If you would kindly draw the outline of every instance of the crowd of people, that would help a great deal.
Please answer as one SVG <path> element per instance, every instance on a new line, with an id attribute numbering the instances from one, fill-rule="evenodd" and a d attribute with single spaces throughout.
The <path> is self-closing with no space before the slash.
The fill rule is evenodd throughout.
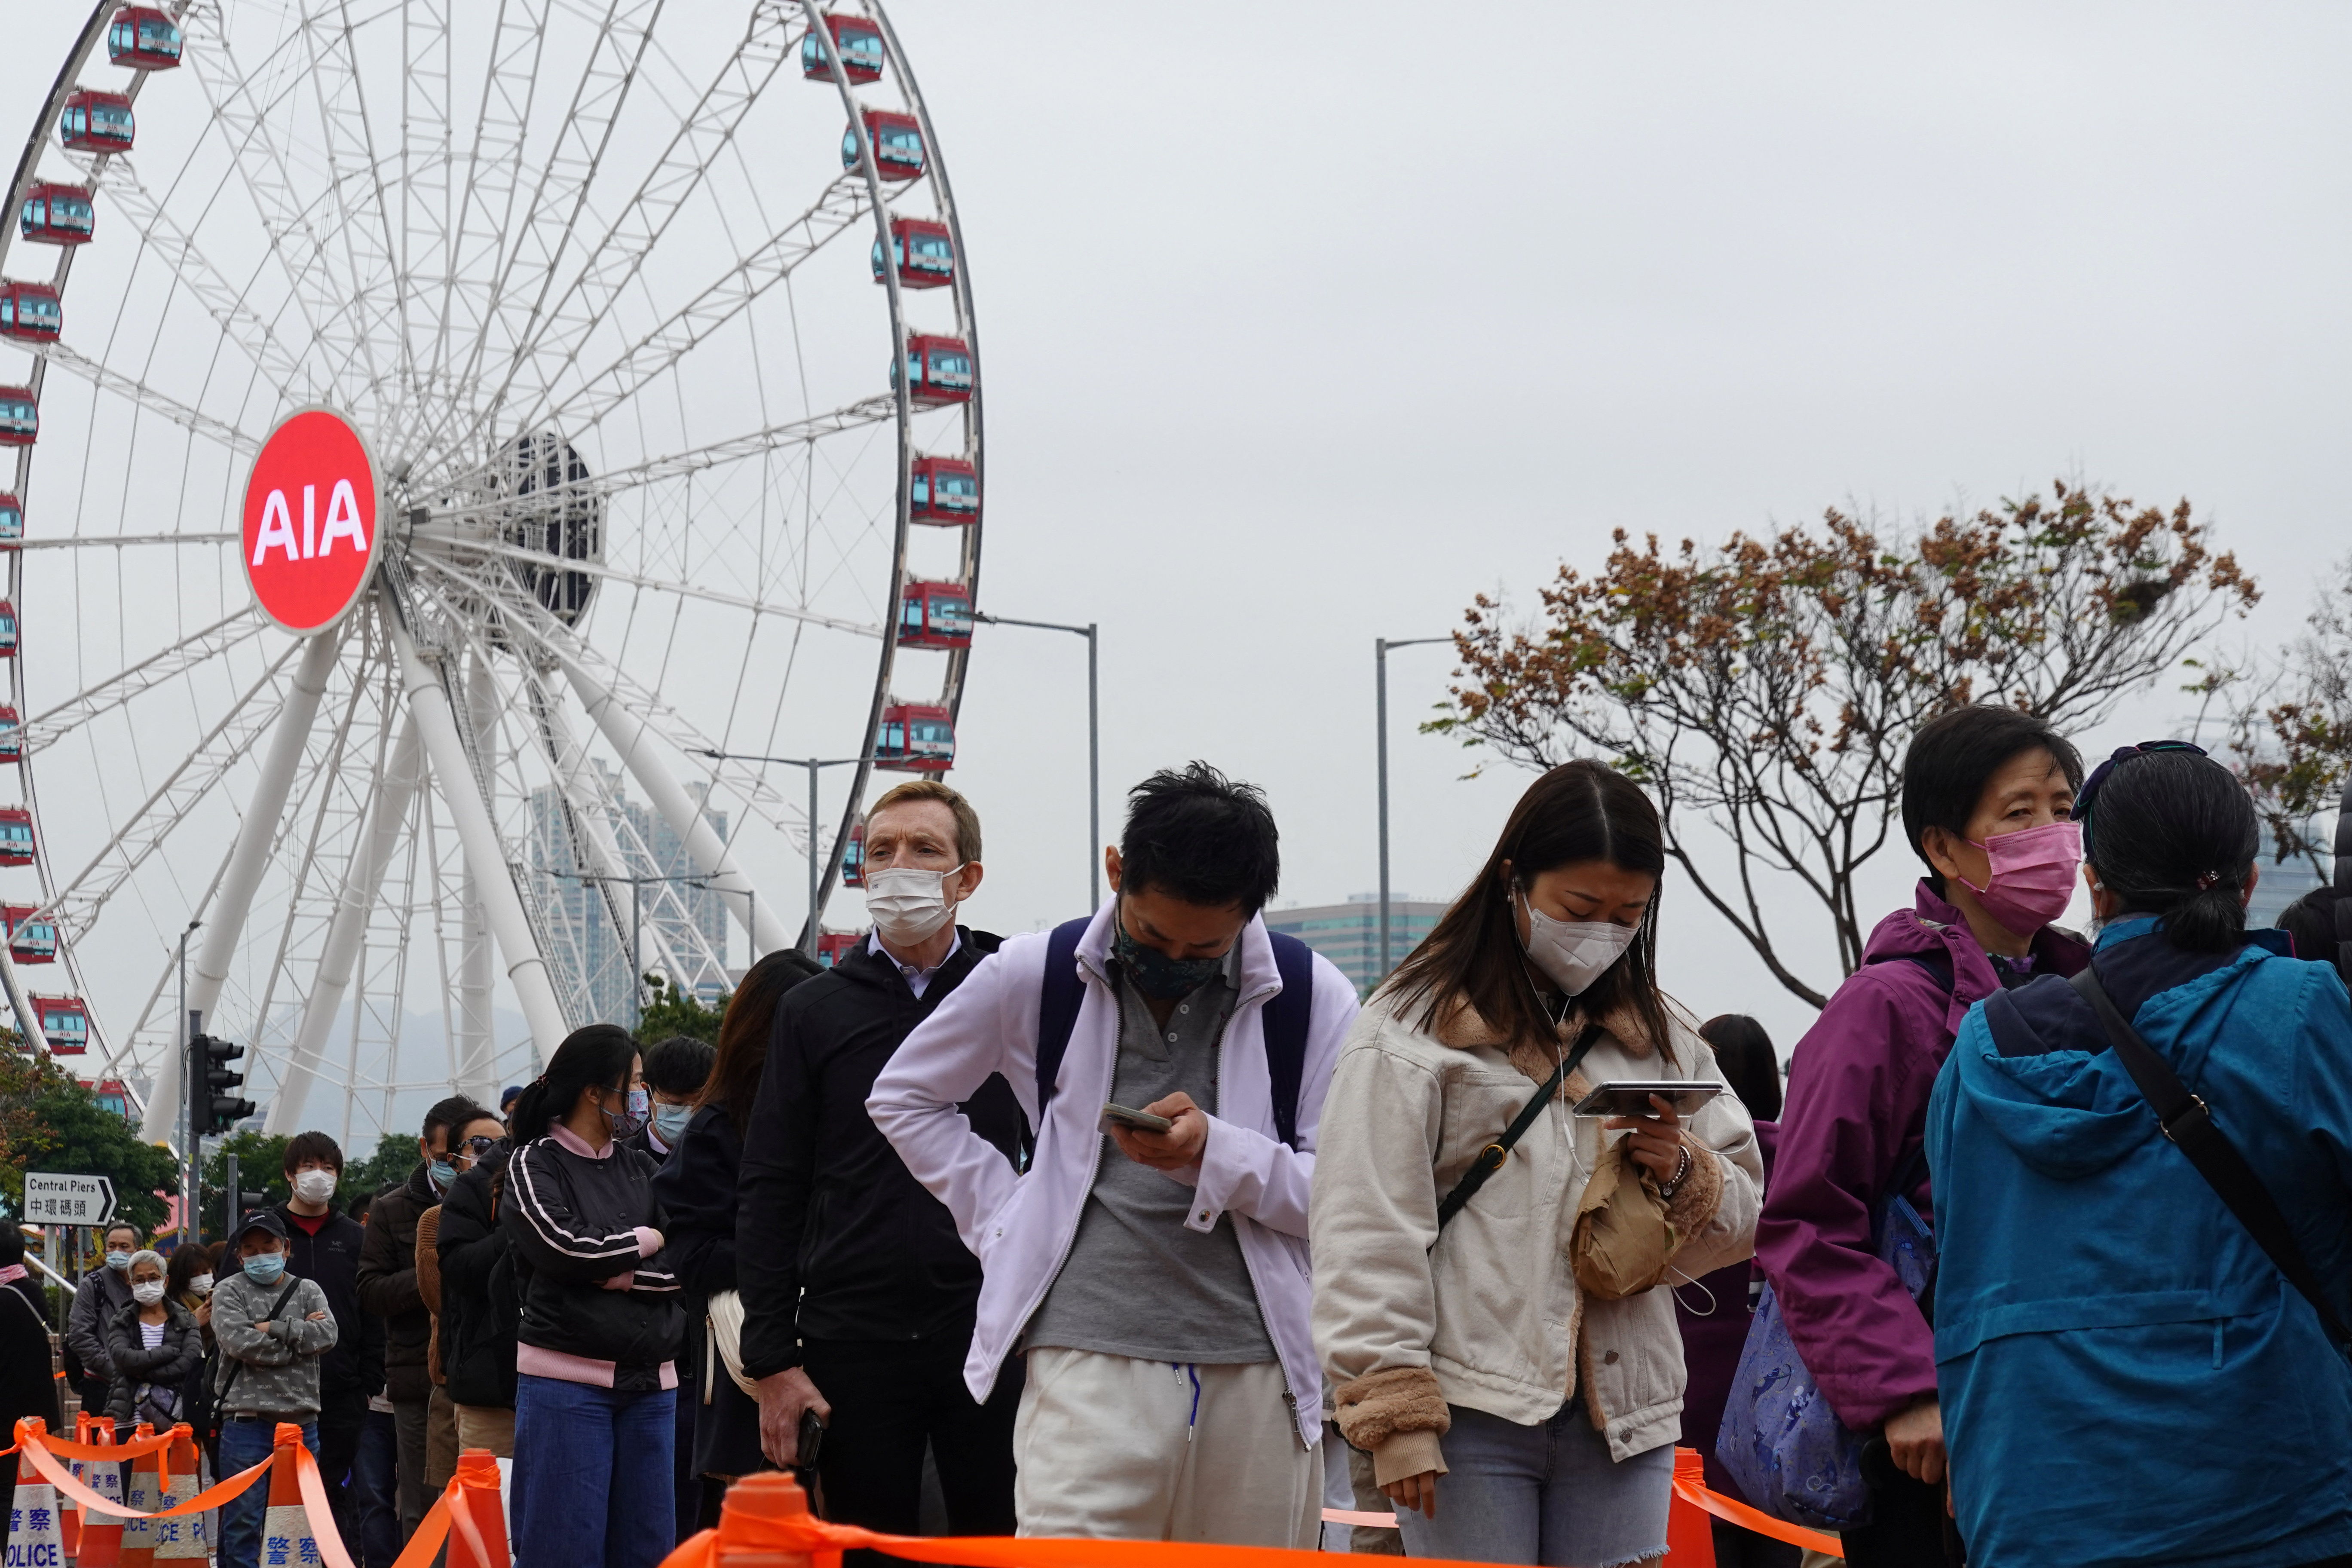
<path id="1" fill-rule="evenodd" d="M 387 1568 L 466 1446 L 512 1460 L 511 1534 L 518 1568 L 651 1568 L 753 1469 L 792 1468 L 828 1518 L 886 1531 L 1330 1546 L 1326 1508 L 1394 1512 L 1397 1529 L 1353 1531 L 1356 1552 L 1612 1568 L 1664 1554 L 1676 1444 L 1699 1448 L 1716 1490 L 1837 1531 L 1853 1564 L 2352 1564 L 2352 1013 L 2336 894 L 2311 894 L 2270 931 L 2246 929 L 2261 836 L 2244 790 L 2191 744 L 2128 746 L 2087 775 L 2073 744 L 2032 715 L 1985 704 L 1948 711 L 1909 741 L 1900 820 L 1926 870 L 1911 903 L 1886 915 L 1783 1069 L 1754 1018 L 1695 1019 L 1659 986 L 1671 863 L 1656 810 L 1634 780 L 1591 761 L 1545 773 L 1430 934 L 1370 996 L 1261 916 L 1279 883 L 1279 833 L 1262 793 L 1198 763 L 1133 788 L 1101 909 L 1052 930 L 1001 939 L 956 921 L 982 881 L 980 817 L 942 782 L 904 784 L 874 804 L 864 839 L 872 935 L 829 968 L 779 952 L 745 974 L 712 1046 L 583 1027 L 495 1113 L 460 1095 L 431 1108 L 407 1182 L 335 1207 L 342 1153 L 315 1131 L 287 1144 L 290 1201 L 250 1215 L 222 1246 L 157 1256 L 123 1227 L 73 1304 L 69 1338 L 92 1409 L 210 1432 L 222 1471 L 255 1461 L 278 1421 L 301 1424 L 361 1568 Z M 1718 1562 L 1795 1564 L 1800 1549 L 1716 1521 Z M 225 1510 L 223 1568 L 252 1568 L 261 1503 Z M 2059 928 L 2079 881 L 2090 889 L 2094 935 Z"/>

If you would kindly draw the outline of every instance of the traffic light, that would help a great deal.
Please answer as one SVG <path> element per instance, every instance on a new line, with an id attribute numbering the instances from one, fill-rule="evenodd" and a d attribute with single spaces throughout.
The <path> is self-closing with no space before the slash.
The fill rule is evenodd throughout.
<path id="1" fill-rule="evenodd" d="M 244 1056 L 244 1048 L 201 1033 L 191 1040 L 190 1102 L 193 1126 L 198 1137 L 227 1131 L 237 1121 L 255 1113 L 255 1102 L 230 1093 L 244 1083 L 243 1075 L 229 1070 L 227 1064 Z"/>

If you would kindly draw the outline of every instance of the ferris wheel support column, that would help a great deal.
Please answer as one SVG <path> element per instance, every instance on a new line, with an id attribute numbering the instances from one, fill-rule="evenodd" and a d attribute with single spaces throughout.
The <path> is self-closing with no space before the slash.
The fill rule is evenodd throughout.
<path id="1" fill-rule="evenodd" d="M 709 884 L 751 937 L 757 952 L 772 952 L 796 945 L 796 935 L 787 931 L 776 911 L 776 900 L 761 899 L 700 809 L 655 754 L 646 724 L 572 658 L 562 658 L 564 670 L 583 705 L 692 859 L 709 877 Z M 814 821 L 807 826 L 812 836 L 819 830 Z"/>
<path id="2" fill-rule="evenodd" d="M 330 676 L 335 669 L 350 620 L 340 626 L 310 637 L 291 687 L 280 709 L 255 789 L 244 810 L 229 861 L 188 983 L 187 1011 L 209 1017 L 237 952 L 251 902 L 268 866 L 272 847 Z M 173 1050 L 163 1055 L 142 1121 L 142 1137 L 153 1142 L 175 1138 L 183 1117 L 180 1052 Z M 172 1033 L 180 1038 L 185 1018 Z"/>
<path id="3" fill-rule="evenodd" d="M 368 921 L 423 778 L 422 749 L 413 714 L 396 741 L 387 763 L 384 779 L 373 800 L 365 832 L 349 865 L 298 1027 L 287 1071 L 271 1103 L 264 1127 L 264 1135 L 281 1135 L 299 1129 L 329 1032 L 341 1012 Z"/>
<path id="4" fill-rule="evenodd" d="M 462 1089 L 479 1098 L 493 1094 L 494 1026 L 491 1014 L 494 965 L 481 881 L 469 862 L 461 887 L 457 1059 Z M 483 778 L 496 784 L 497 697 L 488 653 L 477 647 L 468 660 L 467 700 Z"/>
<path id="5" fill-rule="evenodd" d="M 424 661 L 395 612 L 386 616 L 409 714 L 418 729 L 441 798 L 449 810 L 460 839 L 465 864 L 482 900 L 486 916 L 514 986 L 540 1060 L 549 1060 L 568 1032 L 545 956 L 541 952 L 462 741 L 454 711 L 440 680 Z"/>

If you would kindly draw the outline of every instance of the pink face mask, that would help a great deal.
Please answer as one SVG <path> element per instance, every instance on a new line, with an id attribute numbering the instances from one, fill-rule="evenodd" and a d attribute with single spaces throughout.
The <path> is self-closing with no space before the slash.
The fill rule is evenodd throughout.
<path id="1" fill-rule="evenodd" d="M 2070 904 L 2083 858 L 2080 824 L 2070 820 L 1991 837 L 1978 844 L 1987 852 L 1990 867 L 1988 884 L 1980 887 L 1963 877 L 1959 879 L 1975 892 L 1983 910 L 2008 931 L 2029 936 L 2062 915 Z"/>

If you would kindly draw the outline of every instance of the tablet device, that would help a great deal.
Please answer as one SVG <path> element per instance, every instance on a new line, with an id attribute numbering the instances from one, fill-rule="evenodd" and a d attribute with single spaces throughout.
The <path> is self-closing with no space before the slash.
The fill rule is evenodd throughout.
<path id="1" fill-rule="evenodd" d="M 1664 1097 L 1681 1117 L 1691 1115 L 1713 1097 L 1725 1091 L 1726 1086 L 1718 1082 L 1683 1080 L 1617 1080 L 1600 1084 L 1572 1107 L 1574 1114 L 1581 1116 L 1656 1116 L 1650 1096 Z"/>

